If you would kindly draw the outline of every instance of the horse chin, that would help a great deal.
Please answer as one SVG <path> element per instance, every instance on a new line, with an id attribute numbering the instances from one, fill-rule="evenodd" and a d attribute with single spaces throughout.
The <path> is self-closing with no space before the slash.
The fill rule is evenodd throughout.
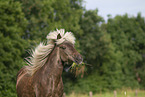
<path id="1" fill-rule="evenodd" d="M 64 67 L 65 72 L 68 72 L 70 69 L 73 63 L 74 62 L 70 60 L 62 63 L 65 65 L 63 65 Z"/>

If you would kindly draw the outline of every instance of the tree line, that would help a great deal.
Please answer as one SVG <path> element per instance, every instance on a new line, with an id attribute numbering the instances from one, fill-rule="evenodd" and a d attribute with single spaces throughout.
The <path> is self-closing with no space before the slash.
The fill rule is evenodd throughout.
<path id="1" fill-rule="evenodd" d="M 93 10 L 86 10 L 84 6 L 83 7 L 84 1 L 82 0 L 0 0 L 0 97 L 16 97 L 16 75 L 19 69 L 27 63 L 23 62 L 25 57 L 30 56 L 27 52 L 30 48 L 34 48 L 37 44 L 46 39 L 46 35 L 51 31 L 58 29 L 63 28 L 67 31 L 73 32 L 76 38 L 76 49 L 82 54 L 84 58 L 84 62 L 91 65 L 86 65 L 85 69 L 85 73 L 83 78 L 77 77 L 71 72 L 63 72 L 64 88 L 65 86 L 64 92 L 68 93 L 72 91 L 85 93 L 91 91 L 95 92 L 111 90 L 124 88 L 128 87 L 133 88 L 138 88 L 145 89 L 145 25 L 145 18 L 139 13 L 135 16 L 131 16 L 127 14 L 122 15 L 118 15 L 113 18 L 109 15 L 107 22 L 104 21 L 103 17 L 100 16 L 97 9 Z"/>

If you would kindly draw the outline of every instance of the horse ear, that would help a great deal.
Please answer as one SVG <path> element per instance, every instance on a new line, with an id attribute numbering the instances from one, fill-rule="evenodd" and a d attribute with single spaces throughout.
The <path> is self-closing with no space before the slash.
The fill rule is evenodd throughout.
<path id="1" fill-rule="evenodd" d="M 57 35 L 57 39 L 60 39 L 61 37 L 60 33 Z"/>

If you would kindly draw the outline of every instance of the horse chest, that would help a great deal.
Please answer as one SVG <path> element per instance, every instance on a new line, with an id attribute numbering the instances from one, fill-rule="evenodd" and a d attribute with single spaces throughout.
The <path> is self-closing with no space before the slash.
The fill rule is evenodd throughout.
<path id="1" fill-rule="evenodd" d="M 38 80 L 38 81 L 35 86 L 35 91 L 36 97 L 42 96 L 45 97 L 61 97 L 63 94 L 63 85 L 62 78 L 60 77 L 51 76 L 51 77 Z"/>

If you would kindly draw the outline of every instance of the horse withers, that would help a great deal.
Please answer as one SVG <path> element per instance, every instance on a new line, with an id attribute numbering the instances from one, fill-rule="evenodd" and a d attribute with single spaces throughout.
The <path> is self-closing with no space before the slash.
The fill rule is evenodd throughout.
<path id="1" fill-rule="evenodd" d="M 50 32 L 47 36 L 47 44 L 40 43 L 32 52 L 31 57 L 30 57 L 26 59 L 28 64 L 28 66 L 25 66 L 18 72 L 17 77 L 17 81 L 16 85 L 17 93 L 18 97 L 62 97 L 63 95 L 63 87 L 62 74 L 64 63 L 68 63 L 70 60 L 78 64 L 81 64 L 83 59 L 82 60 L 82 56 L 74 49 L 75 38 L 71 32 L 67 32 L 65 33 L 64 29 L 62 29 L 52 32 Z"/>

